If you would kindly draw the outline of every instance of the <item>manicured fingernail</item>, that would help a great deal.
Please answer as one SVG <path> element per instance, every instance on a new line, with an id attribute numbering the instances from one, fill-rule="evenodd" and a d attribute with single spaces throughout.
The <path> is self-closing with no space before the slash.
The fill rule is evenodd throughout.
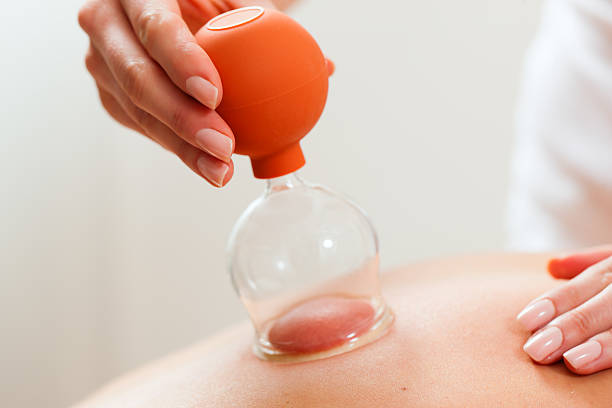
<path id="1" fill-rule="evenodd" d="M 531 337 L 524 345 L 523 350 L 534 360 L 539 362 L 543 360 L 558 349 L 561 345 L 563 341 L 563 335 L 560 329 L 556 327 L 550 327 L 534 336 Z"/>
<path id="2" fill-rule="evenodd" d="M 217 102 L 219 91 L 211 82 L 201 77 L 193 76 L 186 80 L 186 88 L 187 92 L 197 99 L 200 102 L 207 107 L 214 110 L 217 107 L 218 101 Z"/>
<path id="3" fill-rule="evenodd" d="M 567 351 L 563 356 L 571 366 L 575 368 L 579 368 L 583 367 L 599 358 L 602 352 L 602 348 L 601 344 L 597 341 L 592 340 L 584 343 Z"/>
<path id="4" fill-rule="evenodd" d="M 231 138 L 213 129 L 202 129 L 196 133 L 195 138 L 196 143 L 205 151 L 223 161 L 229 161 L 231 155 L 233 150 L 233 142 Z"/>
<path id="5" fill-rule="evenodd" d="M 520 312 L 516 318 L 526 329 L 532 331 L 548 323 L 555 315 L 555 307 L 551 300 L 547 299 L 542 299 L 526 307 Z"/>
<path id="6" fill-rule="evenodd" d="M 230 167 L 225 163 L 219 161 L 209 156 L 201 156 L 197 161 L 198 168 L 204 177 L 218 187 L 222 187 L 224 179 Z"/>

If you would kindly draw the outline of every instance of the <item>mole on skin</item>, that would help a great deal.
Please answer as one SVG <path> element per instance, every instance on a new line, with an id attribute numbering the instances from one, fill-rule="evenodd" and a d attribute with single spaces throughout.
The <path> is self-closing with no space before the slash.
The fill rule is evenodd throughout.
<path id="1" fill-rule="evenodd" d="M 324 351 L 339 346 L 369 330 L 374 320 L 374 309 L 366 300 L 328 296 L 324 296 L 309 300 L 300 304 L 276 320 L 268 334 L 268 340 L 273 347 L 283 352 L 310 353 Z"/>

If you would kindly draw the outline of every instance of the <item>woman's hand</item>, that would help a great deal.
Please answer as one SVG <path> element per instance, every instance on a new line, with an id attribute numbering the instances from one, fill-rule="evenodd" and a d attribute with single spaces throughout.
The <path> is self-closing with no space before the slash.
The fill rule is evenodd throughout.
<path id="1" fill-rule="evenodd" d="M 563 358 L 568 369 L 577 374 L 590 374 L 612 367 L 612 246 L 590 249 L 567 256 L 553 259 L 549 262 L 548 269 L 553 277 L 572 280 L 530 302 L 522 312 L 517 316 L 517 320 L 527 329 L 535 332 L 525 344 L 523 350 L 535 361 L 542 364 L 549 364 Z"/>
<path id="2" fill-rule="evenodd" d="M 233 164 L 231 157 L 234 147 L 234 137 L 228 125 L 215 111 L 222 98 L 223 92 L 220 77 L 209 57 L 197 43 L 192 33 L 198 29 L 208 20 L 216 15 L 234 8 L 256 4 L 273 8 L 271 0 L 88 0 L 79 13 L 79 23 L 90 38 L 90 47 L 86 57 L 86 66 L 96 82 L 102 104 L 111 116 L 122 124 L 143 134 L 178 156 L 187 166 L 217 187 L 225 185 L 233 175 Z"/>

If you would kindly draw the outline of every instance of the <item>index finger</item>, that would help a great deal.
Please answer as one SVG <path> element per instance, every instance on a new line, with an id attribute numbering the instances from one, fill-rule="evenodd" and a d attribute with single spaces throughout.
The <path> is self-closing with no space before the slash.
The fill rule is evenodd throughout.
<path id="1" fill-rule="evenodd" d="M 551 290 L 529 303 L 517 316 L 517 320 L 528 330 L 532 331 L 540 328 L 549 323 L 552 319 L 565 313 L 583 304 L 609 286 L 612 282 L 612 257 L 610 257 L 591 266 L 571 280 L 558 287 Z"/>
<path id="2" fill-rule="evenodd" d="M 176 0 L 121 0 L 122 5 L 134 30 L 142 44 L 148 53 L 163 69 L 175 85 L 198 100 L 202 104 L 211 109 L 215 109 L 220 103 L 222 96 L 222 86 L 220 76 L 210 58 L 198 44 L 181 15 L 180 9 Z"/>

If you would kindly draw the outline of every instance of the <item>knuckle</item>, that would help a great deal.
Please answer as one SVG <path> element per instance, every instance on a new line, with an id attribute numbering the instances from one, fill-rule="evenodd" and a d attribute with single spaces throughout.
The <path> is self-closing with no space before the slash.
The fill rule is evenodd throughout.
<path id="1" fill-rule="evenodd" d="M 583 339 L 589 336 L 594 325 L 593 317 L 590 313 L 580 310 L 575 310 L 570 312 L 567 318 L 567 323 L 572 331 Z"/>
<path id="2" fill-rule="evenodd" d="M 141 12 L 136 19 L 137 34 L 142 44 L 146 47 L 160 35 L 168 35 L 178 22 L 180 16 L 166 10 L 157 8 L 150 8 Z"/>
<path id="3" fill-rule="evenodd" d="M 612 284 L 612 256 L 603 261 L 598 264 L 599 267 L 597 271 L 602 283 L 607 286 Z"/>
<path id="4" fill-rule="evenodd" d="M 570 281 L 564 285 L 559 292 L 559 298 L 563 299 L 563 303 L 566 303 L 572 305 L 576 305 L 582 303 L 581 301 L 582 295 L 579 289 L 574 283 Z"/>
<path id="5" fill-rule="evenodd" d="M 132 102 L 137 105 L 141 105 L 143 101 L 143 97 L 146 85 L 145 86 L 146 76 L 146 68 L 147 64 L 145 60 L 140 58 L 135 58 L 133 59 L 129 59 L 124 62 L 121 68 L 121 84 L 122 88 L 126 93 Z"/>
<path id="6" fill-rule="evenodd" d="M 91 49 L 87 52 L 87 53 L 85 57 L 85 65 L 89 73 L 94 77 L 97 70 L 97 62 L 95 57 Z"/>
<path id="7" fill-rule="evenodd" d="M 87 33 L 91 32 L 95 22 L 99 7 L 98 2 L 91 0 L 85 3 L 79 10 L 78 15 L 78 22 L 81 28 Z"/>
<path id="8" fill-rule="evenodd" d="M 78 16 L 78 22 L 80 26 L 83 30 L 87 32 L 91 24 L 90 24 L 93 19 L 93 9 L 90 2 L 88 2 L 79 9 Z"/>
<path id="9" fill-rule="evenodd" d="M 171 116 L 170 123 L 170 127 L 176 131 L 179 132 L 186 128 L 186 126 L 188 119 L 188 115 L 186 110 L 179 107 L 176 107 L 173 111 Z"/>

